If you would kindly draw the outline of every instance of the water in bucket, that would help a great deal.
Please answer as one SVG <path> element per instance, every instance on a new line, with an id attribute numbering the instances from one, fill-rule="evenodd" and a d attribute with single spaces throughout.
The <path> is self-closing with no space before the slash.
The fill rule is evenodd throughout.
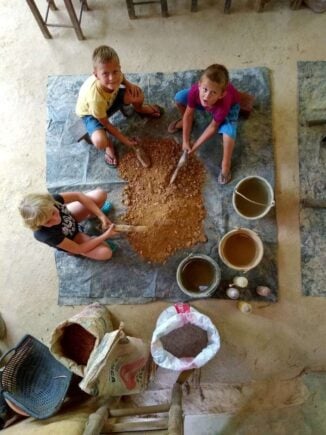
<path id="1" fill-rule="evenodd" d="M 208 297 L 214 293 L 218 286 L 220 281 L 220 270 L 217 262 L 210 257 L 204 254 L 190 254 L 180 262 L 179 266 L 178 266 L 176 275 L 178 286 L 183 293 L 194 298 L 199 298 Z"/>
<path id="2" fill-rule="evenodd" d="M 255 232 L 247 228 L 239 228 L 230 231 L 223 236 L 219 244 L 219 254 L 223 262 L 229 267 L 236 270 L 249 271 L 258 265 L 262 258 L 264 249 L 262 241 Z"/>
<path id="3" fill-rule="evenodd" d="M 240 233 L 235 233 L 226 240 L 224 247 L 224 255 L 227 260 L 232 264 L 237 267 L 246 267 L 252 263 L 256 256 L 256 245 L 253 239 L 247 235 Z"/>
<path id="4" fill-rule="evenodd" d="M 181 281 L 184 287 L 188 290 L 192 292 L 201 292 L 207 290 L 214 280 L 214 267 L 209 263 L 205 260 L 197 258 L 189 260 L 184 266 L 181 271 Z"/>
<path id="5" fill-rule="evenodd" d="M 253 176 L 244 179 L 239 182 L 234 191 L 233 198 L 233 204 L 236 211 L 242 217 L 249 219 L 257 219 L 265 216 L 274 204 L 273 195 L 273 191 L 270 185 L 263 177 Z"/>

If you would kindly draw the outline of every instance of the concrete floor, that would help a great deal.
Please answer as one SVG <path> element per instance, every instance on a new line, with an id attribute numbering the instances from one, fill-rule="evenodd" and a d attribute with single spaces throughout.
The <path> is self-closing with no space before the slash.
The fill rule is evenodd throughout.
<path id="1" fill-rule="evenodd" d="M 82 25 L 87 41 L 78 41 L 72 29 L 52 28 L 53 40 L 44 39 L 25 2 L 0 2 L 0 38 L 1 44 L 0 83 L 1 117 L 4 128 L 0 138 L 1 184 L 1 290 L 0 309 L 8 328 L 7 340 L 0 344 L 2 350 L 18 341 L 27 332 L 47 342 L 53 329 L 59 323 L 83 307 L 59 307 L 57 303 L 58 283 L 52 249 L 34 241 L 31 233 L 23 226 L 17 208 L 22 195 L 28 192 L 45 190 L 46 76 L 60 74 L 86 74 L 91 72 L 91 53 L 96 46 L 105 43 L 113 46 L 119 52 L 124 72 L 173 71 L 202 68 L 214 62 L 224 63 L 228 68 L 265 66 L 271 69 L 272 83 L 274 140 L 276 168 L 276 191 L 279 249 L 279 302 L 269 306 L 254 304 L 253 314 L 247 316 L 240 313 L 233 301 L 210 300 L 193 303 L 196 308 L 210 317 L 220 331 L 222 343 L 220 354 L 202 370 L 201 382 L 243 382 L 293 378 L 304 370 L 326 370 L 325 328 L 324 315 L 326 307 L 326 299 L 301 296 L 300 243 L 298 212 L 297 78 L 297 60 L 326 60 L 326 14 L 316 14 L 304 7 L 298 11 L 290 11 L 288 2 L 271 1 L 260 15 L 255 12 L 253 1 L 234 1 L 230 15 L 223 15 L 223 3 L 212 0 L 199 0 L 199 13 L 190 13 L 189 0 L 170 1 L 170 18 L 162 19 L 156 5 L 141 7 L 142 18 L 129 21 L 124 0 L 88 0 L 93 12 L 84 13 Z M 160 302 L 141 306 L 109 306 L 114 322 L 124 321 L 128 333 L 150 340 L 157 317 L 168 304 Z M 59 12 L 51 13 L 51 22 L 67 20 L 62 1 L 58 0 Z"/>

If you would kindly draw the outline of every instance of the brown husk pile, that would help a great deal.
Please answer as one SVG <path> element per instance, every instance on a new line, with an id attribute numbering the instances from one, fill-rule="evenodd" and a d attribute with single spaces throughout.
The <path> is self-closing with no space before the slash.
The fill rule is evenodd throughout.
<path id="1" fill-rule="evenodd" d="M 197 243 L 206 241 L 202 223 L 205 216 L 205 212 L 201 192 L 205 177 L 205 171 L 201 162 L 194 156 L 190 156 L 185 166 L 181 168 L 173 185 L 169 184 L 170 178 L 182 153 L 181 146 L 172 139 L 156 138 L 142 138 L 142 144 L 144 149 L 150 157 L 152 163 L 150 168 L 144 169 L 137 160 L 133 151 L 124 155 L 119 165 L 120 176 L 129 182 L 123 193 L 123 203 L 128 206 L 127 212 L 123 218 L 124 222 L 131 225 L 143 225 L 149 228 L 145 233 L 128 233 L 128 239 L 132 246 L 146 261 L 162 263 L 178 249 L 189 247 Z"/>

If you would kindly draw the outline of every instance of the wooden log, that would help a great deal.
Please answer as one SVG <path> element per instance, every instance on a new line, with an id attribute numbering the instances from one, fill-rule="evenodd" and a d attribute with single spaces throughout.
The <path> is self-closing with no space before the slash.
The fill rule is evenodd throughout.
<path id="1" fill-rule="evenodd" d="M 106 422 L 103 427 L 101 433 L 103 434 L 107 433 L 128 432 L 140 432 L 156 430 L 168 429 L 168 418 L 157 418 L 153 419 L 148 419 L 145 421 L 127 421 L 123 422 L 115 423 Z"/>
<path id="2" fill-rule="evenodd" d="M 181 384 L 176 382 L 173 387 L 171 401 L 171 405 L 169 414 L 168 435 L 183 435 L 183 423 L 182 400 L 182 389 Z"/>

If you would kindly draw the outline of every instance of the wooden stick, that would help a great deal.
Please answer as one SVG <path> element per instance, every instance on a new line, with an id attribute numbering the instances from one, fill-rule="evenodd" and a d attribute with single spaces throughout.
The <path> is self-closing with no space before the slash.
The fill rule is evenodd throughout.
<path id="1" fill-rule="evenodd" d="M 302 206 L 306 208 L 326 208 L 326 200 L 324 199 L 314 199 L 304 198 L 306 199 L 302 199 L 301 202 Z"/>
<path id="2" fill-rule="evenodd" d="M 154 419 L 149 419 L 145 421 L 134 421 L 115 423 L 106 422 L 103 427 L 101 433 L 105 433 L 128 432 L 142 432 L 161 429 L 162 430 L 168 428 L 168 418 L 156 418 Z"/>
<path id="3" fill-rule="evenodd" d="M 139 407 L 129 408 L 110 409 L 109 412 L 110 417 L 121 417 L 126 416 L 141 415 L 145 415 L 155 413 L 159 413 L 168 412 L 170 408 L 170 403 L 166 403 L 164 404 L 152 405 Z"/>
<path id="4" fill-rule="evenodd" d="M 143 232 L 147 231 L 147 227 L 138 225 L 137 226 L 133 225 L 117 224 L 116 224 L 114 228 L 115 231 L 120 232 L 138 232 Z"/>

